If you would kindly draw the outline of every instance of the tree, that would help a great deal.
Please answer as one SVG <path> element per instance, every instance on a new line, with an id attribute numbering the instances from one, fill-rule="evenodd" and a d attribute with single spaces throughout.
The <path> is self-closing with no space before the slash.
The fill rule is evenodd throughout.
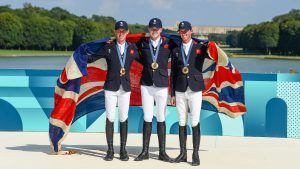
<path id="1" fill-rule="evenodd" d="M 142 33 L 147 32 L 147 27 L 144 25 L 139 24 L 135 23 L 137 24 L 129 24 L 129 27 L 130 33 Z"/>
<path id="2" fill-rule="evenodd" d="M 230 44 L 230 47 L 235 47 L 233 48 L 239 47 L 239 38 L 240 32 L 238 31 L 230 31 L 232 32 L 228 32 L 228 34 L 226 38 L 226 42 L 229 46 Z"/>
<path id="3" fill-rule="evenodd" d="M 266 22 L 258 25 L 257 32 L 256 31 L 257 37 L 257 42 L 259 47 L 265 49 L 266 53 L 270 55 L 271 53 L 271 52 L 270 48 L 274 48 L 277 47 L 279 38 L 279 26 L 277 23 L 273 22 Z"/>
<path id="4" fill-rule="evenodd" d="M 4 6 L 0 6 L 0 13 L 8 12 L 12 12 L 13 11 L 10 7 L 10 5 L 6 5 Z"/>
<path id="5" fill-rule="evenodd" d="M 58 28 L 60 28 L 57 35 L 56 46 L 62 48 L 62 47 L 67 51 L 70 46 L 72 45 L 74 33 L 74 29 L 76 25 L 75 23 L 69 20 L 65 21 L 62 21 L 59 23 L 60 27 Z"/>
<path id="6" fill-rule="evenodd" d="M 23 21 L 24 27 L 24 34 L 25 40 L 24 45 L 27 49 L 27 47 L 34 49 L 41 49 L 39 50 L 46 49 L 51 49 L 52 47 L 55 42 L 55 36 L 57 36 L 57 29 L 55 25 L 59 25 L 58 21 L 56 21 L 48 17 L 42 17 L 36 14 L 35 14 Z"/>
<path id="7" fill-rule="evenodd" d="M 61 21 L 62 20 L 72 20 L 73 22 L 78 18 L 77 16 L 70 13 L 66 10 L 59 7 L 55 7 L 53 8 L 49 11 L 51 16 L 51 18 Z"/>
<path id="8" fill-rule="evenodd" d="M 282 15 L 277 16 L 273 18 L 273 22 L 276 22 L 280 24 L 284 22 L 291 21 L 300 20 L 300 10 L 298 9 L 294 9 L 289 12 L 289 13 Z"/>
<path id="9" fill-rule="evenodd" d="M 257 28 L 258 26 L 254 24 L 255 25 L 247 25 L 241 32 L 239 38 L 239 46 L 240 46 L 246 50 L 250 50 L 257 49 L 258 45 L 257 42 L 257 36 L 256 31 L 257 33 Z"/>
<path id="10" fill-rule="evenodd" d="M 93 15 L 91 19 L 96 22 L 99 23 L 99 24 L 101 27 L 102 36 L 104 37 L 105 36 L 113 36 L 114 32 L 114 26 L 116 21 L 113 17 L 107 16 L 105 16 Z"/>
<path id="11" fill-rule="evenodd" d="M 212 33 L 208 35 L 208 39 L 211 41 L 217 42 L 219 44 L 225 44 L 226 43 L 226 39 L 227 35 L 226 34 L 222 34 Z"/>
<path id="12" fill-rule="evenodd" d="M 299 42 L 300 38 L 300 21 L 297 21 L 291 20 L 280 24 L 280 36 L 278 48 L 286 55 L 287 54 L 299 54 L 299 50 L 300 46 L 298 42 Z"/>
<path id="13" fill-rule="evenodd" d="M 101 26 L 93 21 L 85 19 L 78 20 L 78 21 L 74 31 L 73 46 L 75 48 L 77 48 L 81 43 L 85 43 L 94 40 L 98 40 L 96 39 L 102 38 L 101 31 Z"/>
<path id="14" fill-rule="evenodd" d="M 0 46 L 4 47 L 5 48 L 9 47 L 10 48 L 17 46 L 19 46 L 22 42 L 23 37 L 22 35 L 23 31 L 23 27 L 21 22 L 19 18 L 16 16 L 10 13 L 0 13 Z"/>

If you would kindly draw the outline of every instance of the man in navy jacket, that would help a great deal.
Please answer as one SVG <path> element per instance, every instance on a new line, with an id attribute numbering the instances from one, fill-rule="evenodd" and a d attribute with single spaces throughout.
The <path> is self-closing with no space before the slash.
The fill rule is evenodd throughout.
<path id="1" fill-rule="evenodd" d="M 104 86 L 105 97 L 106 119 L 106 135 L 108 147 L 107 154 L 105 160 L 109 161 L 113 160 L 114 156 L 113 141 L 114 126 L 115 114 L 116 106 L 118 106 L 120 114 L 120 135 L 121 139 L 120 152 L 120 160 L 127 161 L 129 158 L 126 149 L 126 145 L 128 129 L 128 113 L 130 101 L 130 79 L 129 72 L 132 62 L 139 57 L 137 49 L 135 45 L 128 42 L 126 42 L 126 37 L 129 32 L 128 28 L 128 24 L 124 21 L 118 21 L 115 25 L 115 30 L 116 40 L 110 43 L 108 43 L 101 49 L 97 52 L 93 58 L 93 60 L 105 58 L 107 63 L 107 73 L 106 80 Z"/>
<path id="2" fill-rule="evenodd" d="M 159 155 L 158 159 L 163 161 L 172 162 L 172 160 L 166 153 L 165 147 L 166 137 L 166 126 L 165 122 L 166 110 L 168 95 L 168 62 L 171 57 L 171 50 L 174 45 L 167 39 L 161 37 L 162 27 L 162 21 L 158 18 L 154 18 L 149 21 L 148 30 L 151 37 L 141 39 L 137 44 L 140 55 L 139 61 L 143 66 L 142 74 L 140 84 L 141 82 L 141 87 L 142 105 L 144 113 L 143 138 L 143 149 L 141 153 L 134 161 L 141 161 L 149 158 L 149 144 L 151 135 L 153 114 L 154 110 L 154 105 L 156 106 L 157 122 L 157 132 L 159 143 Z"/>

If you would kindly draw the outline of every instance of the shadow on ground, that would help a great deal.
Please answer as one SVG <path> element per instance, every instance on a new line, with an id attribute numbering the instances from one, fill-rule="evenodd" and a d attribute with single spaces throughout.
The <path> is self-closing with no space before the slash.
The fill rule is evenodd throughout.
<path id="1" fill-rule="evenodd" d="M 75 150 L 79 152 L 79 154 L 82 154 L 97 157 L 104 158 L 106 154 L 107 149 L 107 145 L 65 145 L 61 148 L 66 151 L 71 150 Z M 50 154 L 51 150 L 49 145 L 41 145 L 29 144 L 22 146 L 10 147 L 6 147 L 6 149 L 16 151 L 38 152 L 40 152 L 51 155 Z M 126 146 L 127 151 L 129 156 L 133 158 L 137 157 L 142 150 L 142 147 L 134 146 Z M 158 155 L 155 153 L 159 151 L 159 147 L 151 147 L 149 151 L 150 157 L 150 158 L 154 159 L 158 159 Z M 116 145 L 117 146 L 114 146 L 115 153 L 115 157 L 118 158 L 119 156 L 119 152 L 120 146 Z M 177 148 L 168 148 L 167 146 L 166 150 L 178 150 L 178 155 L 180 151 L 179 147 Z M 188 151 L 192 151 L 192 149 L 188 149 Z M 199 150 L 202 151 L 208 151 L 206 150 Z"/>

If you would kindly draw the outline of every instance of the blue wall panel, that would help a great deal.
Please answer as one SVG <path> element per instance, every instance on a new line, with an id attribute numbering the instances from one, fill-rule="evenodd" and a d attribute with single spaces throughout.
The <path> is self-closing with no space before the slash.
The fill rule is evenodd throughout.
<path id="1" fill-rule="evenodd" d="M 208 135 L 248 136 L 287 137 L 300 138 L 300 74 L 262 74 L 244 73 L 243 77 L 245 88 L 245 102 L 248 110 L 246 114 L 240 117 L 233 119 L 223 114 L 202 110 L 200 119 L 201 123 L 201 130 L 203 134 Z M 53 102 L 54 88 L 57 78 L 61 72 L 60 70 L 24 70 L 2 69 L 0 72 L 0 131 L 48 131 L 49 127 L 49 116 L 53 108 Z M 71 132 L 104 132 L 105 128 L 105 110 L 98 110 L 84 116 L 74 123 L 71 128 Z M 129 132 L 136 133 L 142 131 L 143 121 L 143 109 L 139 107 L 130 107 L 129 116 Z M 169 134 L 174 134 L 178 133 L 178 121 L 176 107 L 169 106 L 167 109 L 166 127 Z M 153 119 L 153 133 L 156 133 L 156 116 Z M 119 123 L 115 122 L 115 131 L 119 132 Z M 190 125 L 187 133 L 191 133 Z M 118 121 L 118 115 L 116 112 L 116 121 Z"/>

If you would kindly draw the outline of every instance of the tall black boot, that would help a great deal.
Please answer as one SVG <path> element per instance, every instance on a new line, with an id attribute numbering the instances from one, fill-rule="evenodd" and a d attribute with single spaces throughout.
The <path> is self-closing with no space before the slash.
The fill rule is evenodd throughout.
<path id="1" fill-rule="evenodd" d="M 159 145 L 159 155 L 158 159 L 162 161 L 169 162 L 173 162 L 173 161 L 166 153 L 165 147 L 166 145 L 165 146 L 166 138 L 166 127 L 165 122 L 157 122 L 157 130 Z"/>
<path id="2" fill-rule="evenodd" d="M 179 134 L 180 148 L 180 152 L 179 156 L 175 159 L 175 162 L 187 162 L 187 151 L 186 147 L 187 133 L 187 126 L 179 126 Z"/>
<path id="3" fill-rule="evenodd" d="M 133 160 L 137 161 L 141 161 L 144 160 L 149 159 L 149 145 L 151 136 L 152 128 L 152 122 L 148 122 L 144 121 L 143 128 L 143 149 L 141 153 Z"/>
<path id="4" fill-rule="evenodd" d="M 107 153 L 104 159 L 104 160 L 109 161 L 113 160 L 114 156 L 113 142 L 114 126 L 114 122 L 110 122 L 109 119 L 106 119 L 106 136 L 108 148 Z"/>
<path id="5" fill-rule="evenodd" d="M 192 163 L 193 166 L 197 166 L 200 165 L 200 160 L 198 152 L 199 152 L 200 140 L 201 135 L 200 130 L 200 126 L 198 122 L 197 126 L 193 127 L 192 126 L 193 138 L 193 148 Z"/>
<path id="6" fill-rule="evenodd" d="M 129 159 L 126 149 L 127 136 L 128 132 L 128 120 L 127 120 L 123 122 L 120 122 L 120 145 L 121 143 L 120 150 L 120 160 L 124 161 L 128 161 Z"/>

